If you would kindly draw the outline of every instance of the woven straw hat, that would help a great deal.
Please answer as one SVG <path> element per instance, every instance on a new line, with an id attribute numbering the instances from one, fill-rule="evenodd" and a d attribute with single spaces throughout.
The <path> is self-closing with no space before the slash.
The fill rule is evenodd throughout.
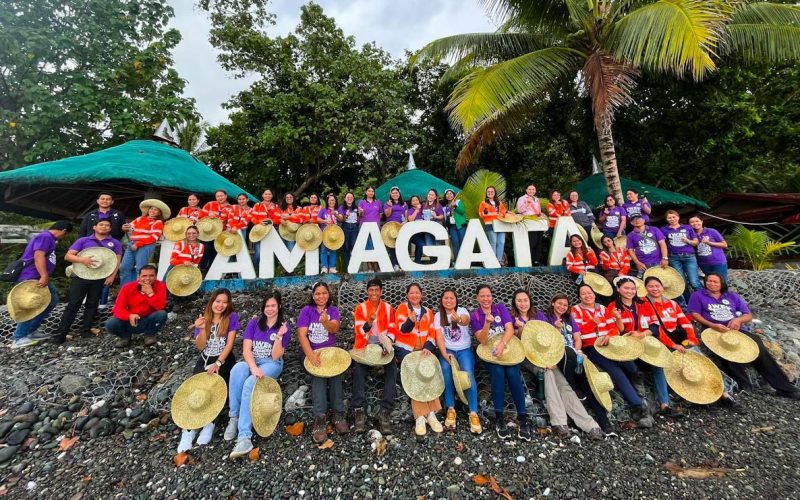
<path id="1" fill-rule="evenodd" d="M 171 404 L 171 416 L 176 425 L 183 429 L 196 429 L 201 428 L 210 423 L 219 415 L 225 405 L 227 394 L 227 388 L 224 379 L 218 374 L 199 373 L 189 378 L 178 388 L 173 396 Z"/>
<path id="2" fill-rule="evenodd" d="M 74 270 L 73 265 L 70 265 L 65 268 L 65 274 L 67 278 L 71 278 L 74 274 Z"/>
<path id="3" fill-rule="evenodd" d="M 449 358 L 455 388 L 458 398 L 465 404 L 469 404 L 465 391 L 469 390 L 472 386 L 471 378 L 468 372 L 460 369 L 460 366 L 455 356 L 451 354 Z"/>
<path id="4" fill-rule="evenodd" d="M 30 320 L 42 313 L 48 306 L 51 300 L 51 295 L 48 287 L 38 287 L 38 280 L 27 280 L 19 283 L 12 288 L 7 297 L 7 306 L 9 314 L 14 321 L 18 323 Z"/>
<path id="5" fill-rule="evenodd" d="M 187 228 L 191 226 L 192 224 L 191 220 L 187 217 L 177 217 L 164 222 L 163 235 L 167 240 L 176 242 L 184 239 Z"/>
<path id="6" fill-rule="evenodd" d="M 317 224 L 310 223 L 300 226 L 295 235 L 296 244 L 301 248 L 306 251 L 314 250 L 320 246 L 322 242 L 322 232 Z"/>
<path id="7" fill-rule="evenodd" d="M 627 237 L 625 236 L 618 236 L 614 238 L 614 243 L 616 247 L 623 248 L 627 248 Z"/>
<path id="8" fill-rule="evenodd" d="M 640 298 L 644 298 L 647 294 L 646 288 L 643 281 L 637 277 L 626 275 L 618 276 L 613 280 L 613 284 L 616 289 L 618 281 L 624 278 L 629 279 L 634 282 L 636 289 L 636 295 Z"/>
<path id="9" fill-rule="evenodd" d="M 310 374 L 317 377 L 328 378 L 337 376 L 346 371 L 350 365 L 352 360 L 347 351 L 337 347 L 323 347 L 314 351 L 320 356 L 321 365 L 317 367 L 310 363 L 308 356 L 304 360 L 304 367 Z"/>
<path id="10" fill-rule="evenodd" d="M 607 359 L 617 361 L 631 361 L 639 358 L 643 352 L 644 346 L 638 339 L 630 336 L 622 336 L 617 335 L 608 337 L 608 343 L 604 346 L 594 344 L 595 350 Z"/>
<path id="11" fill-rule="evenodd" d="M 198 238 L 199 240 L 207 242 L 213 241 L 223 232 L 223 223 L 221 219 L 209 217 L 205 217 L 198 220 L 196 224 L 199 233 Z"/>
<path id="12" fill-rule="evenodd" d="M 711 328 L 707 328 L 701 334 L 701 339 L 704 345 L 715 354 L 724 359 L 732 362 L 744 364 L 753 362 L 759 356 L 759 347 L 755 341 L 740 331 L 733 330 L 729 330 L 725 332 L 719 332 Z"/>
<path id="13" fill-rule="evenodd" d="M 337 225 L 332 224 L 328 224 L 322 232 L 322 242 L 325 247 L 331 250 L 339 250 L 344 244 L 345 240 L 345 236 L 342 228 Z"/>
<path id="14" fill-rule="evenodd" d="M 508 212 L 503 216 L 499 217 L 498 220 L 510 224 L 516 224 L 521 222 L 525 219 L 523 215 L 510 212 Z"/>
<path id="15" fill-rule="evenodd" d="M 527 359 L 536 366 L 544 368 L 548 368 L 554 366 L 563 358 L 565 350 L 565 344 L 561 333 L 552 325 L 544 321 L 536 320 L 531 320 L 524 325 L 521 335 L 521 341 L 524 347 Z"/>
<path id="16" fill-rule="evenodd" d="M 583 240 L 584 244 L 585 244 L 589 241 L 589 237 L 585 230 L 582 226 L 578 225 L 577 226 L 579 237 L 580 235 Z M 570 239 L 571 237 L 573 235 L 570 235 Z"/>
<path id="17" fill-rule="evenodd" d="M 400 223 L 393 221 L 384 223 L 381 229 L 381 237 L 386 247 L 391 248 L 395 248 L 397 238 L 401 227 Z"/>
<path id="18" fill-rule="evenodd" d="M 73 263 L 72 265 L 74 274 L 79 277 L 86 280 L 94 280 L 105 279 L 113 273 L 117 266 L 118 258 L 116 253 L 111 249 L 104 247 L 91 247 L 80 251 L 77 255 L 81 257 L 91 256 L 94 263 L 91 268 L 81 263 Z"/>
<path id="19" fill-rule="evenodd" d="M 369 344 L 363 349 L 353 349 L 349 351 L 349 353 L 353 361 L 369 366 L 380 366 L 385 365 L 394 360 L 394 354 L 393 350 L 384 355 L 381 346 L 376 344 Z"/>
<path id="20" fill-rule="evenodd" d="M 177 296 L 188 296 L 196 292 L 200 287 L 202 283 L 202 273 L 198 268 L 190 264 L 184 264 L 176 266 L 171 269 L 166 277 L 166 286 L 171 294 Z"/>
<path id="21" fill-rule="evenodd" d="M 606 410 L 610 412 L 612 408 L 612 401 L 610 393 L 614 386 L 610 375 L 601 371 L 585 356 L 583 363 L 588 383 L 592 392 L 598 401 Z"/>
<path id="22" fill-rule="evenodd" d="M 643 351 L 639 358 L 646 363 L 658 367 L 666 367 L 669 363 L 670 359 L 670 350 L 657 338 L 651 335 L 647 335 L 639 341 L 643 347 Z"/>
<path id="23" fill-rule="evenodd" d="M 171 210 L 163 201 L 155 199 L 146 199 L 140 203 L 139 208 L 145 215 L 150 207 L 154 207 L 159 209 L 161 213 L 162 220 L 168 220 L 171 216 Z"/>
<path id="24" fill-rule="evenodd" d="M 583 281 L 592 288 L 595 293 L 602 296 L 609 297 L 613 294 L 613 287 L 605 277 L 599 274 L 591 272 L 587 272 L 583 277 Z"/>
<path id="25" fill-rule="evenodd" d="M 265 238 L 273 228 L 272 223 L 268 224 L 256 224 L 250 229 L 248 233 L 248 237 L 249 241 L 255 243 L 259 242 Z"/>
<path id="26" fill-rule="evenodd" d="M 663 295 L 670 299 L 674 299 L 682 295 L 685 289 L 685 283 L 683 278 L 679 272 L 671 267 L 663 268 L 656 266 L 647 269 L 643 276 L 644 281 L 651 276 L 657 277 L 663 285 L 664 290 Z"/>
<path id="27" fill-rule="evenodd" d="M 289 241 L 296 241 L 296 232 L 300 229 L 300 224 L 292 222 L 282 222 L 279 226 L 279 233 L 282 239 Z"/>
<path id="28" fill-rule="evenodd" d="M 682 352 L 672 351 L 670 363 L 665 367 L 665 373 L 668 384 L 679 396 L 692 403 L 699 404 L 709 404 L 717 401 L 722 396 L 724 389 L 722 373 L 711 360 L 705 356 L 693 351 Z"/>
<path id="29" fill-rule="evenodd" d="M 604 233 L 594 224 L 592 224 L 591 229 L 591 236 L 592 240 L 597 248 L 603 248 L 601 242 L 602 237 L 603 239 Z"/>
<path id="30" fill-rule="evenodd" d="M 486 362 L 506 366 L 513 366 L 521 363 L 525 358 L 525 350 L 520 340 L 515 336 L 511 338 L 501 357 L 495 357 L 492 352 L 503 336 L 503 334 L 496 334 L 488 339 L 486 343 L 478 346 L 476 352 L 479 358 Z"/>
<path id="31" fill-rule="evenodd" d="M 253 427 L 257 434 L 262 437 L 268 437 L 273 433 L 280 419 L 282 408 L 282 391 L 277 381 L 269 377 L 265 376 L 257 380 L 254 386 L 250 402 L 250 410 Z"/>
<path id="32" fill-rule="evenodd" d="M 218 254 L 225 256 L 232 256 L 238 254 L 244 244 L 243 239 L 239 233 L 232 233 L 227 231 L 220 234 L 214 241 L 214 246 Z"/>
<path id="33" fill-rule="evenodd" d="M 444 380 L 439 359 L 434 355 L 423 356 L 422 351 L 415 351 L 405 356 L 401 364 L 401 383 L 404 390 L 411 399 L 423 402 L 431 401 L 439 398 L 444 393 Z"/>

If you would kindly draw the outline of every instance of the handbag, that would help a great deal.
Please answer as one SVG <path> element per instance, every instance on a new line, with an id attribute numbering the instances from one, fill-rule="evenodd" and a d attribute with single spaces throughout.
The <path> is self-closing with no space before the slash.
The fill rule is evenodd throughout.
<path id="1" fill-rule="evenodd" d="M 21 257 L 11 262 L 0 275 L 0 281 L 5 282 L 16 282 L 25 266 L 25 262 Z"/>
<path id="2" fill-rule="evenodd" d="M 673 331 L 669 331 L 665 326 L 660 315 L 654 305 L 651 299 L 648 296 L 647 300 L 653 307 L 653 309 L 660 324 L 663 329 L 672 342 L 679 345 L 683 345 L 684 341 L 688 340 L 688 332 L 678 322 L 676 327 Z"/>

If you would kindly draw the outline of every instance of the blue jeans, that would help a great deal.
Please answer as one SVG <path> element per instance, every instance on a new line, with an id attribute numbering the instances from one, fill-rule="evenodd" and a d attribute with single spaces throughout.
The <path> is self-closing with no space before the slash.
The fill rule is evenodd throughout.
<path id="1" fill-rule="evenodd" d="M 343 223 L 342 226 L 345 237 L 345 243 L 343 247 L 344 251 L 344 259 L 345 271 L 349 264 L 354 246 L 358 235 L 359 229 L 358 225 L 355 223 Z"/>
<path id="2" fill-rule="evenodd" d="M 141 268 L 149 263 L 150 258 L 155 248 L 155 244 L 147 245 L 132 251 L 130 243 L 125 252 L 121 261 L 119 274 L 120 278 L 120 287 L 130 282 L 136 281 Z"/>
<path id="3" fill-rule="evenodd" d="M 229 386 L 229 417 L 238 417 L 238 439 L 252 438 L 252 423 L 250 411 L 250 402 L 252 393 L 257 380 L 255 376 L 251 375 L 249 365 L 244 361 L 240 361 L 231 370 Z M 256 359 L 256 363 L 266 377 L 276 379 L 280 376 L 283 366 L 283 359 L 276 361 L 270 358 L 265 359 Z"/>
<path id="4" fill-rule="evenodd" d="M 525 390 L 522 383 L 521 372 L 521 365 L 510 366 L 506 366 L 490 363 L 484 363 L 490 373 L 491 385 L 491 391 L 494 408 L 496 414 L 500 414 L 504 413 L 505 405 L 505 390 L 507 380 L 518 415 L 527 415 L 527 409 L 525 403 Z"/>
<path id="5" fill-rule="evenodd" d="M 663 405 L 664 404 L 669 405 L 670 403 L 667 380 L 663 368 L 653 366 L 652 371 L 653 379 L 656 391 L 658 403 Z"/>
<path id="6" fill-rule="evenodd" d="M 701 264 L 699 267 L 702 269 L 703 273 L 707 275 L 709 273 L 713 272 L 721 275 L 727 284 L 728 278 L 728 268 L 727 264 Z"/>
<path id="7" fill-rule="evenodd" d="M 697 261 L 694 254 L 670 254 L 668 257 L 669 265 L 675 269 L 683 276 L 687 283 L 683 296 L 684 302 L 688 301 L 693 291 L 700 289 L 702 285 L 699 278 Z"/>
<path id="8" fill-rule="evenodd" d="M 638 369 L 633 361 L 623 362 L 613 361 L 606 358 L 596 351 L 595 347 L 591 346 L 582 348 L 585 354 L 599 369 L 608 373 L 612 380 L 615 388 L 621 393 L 626 401 L 632 406 L 639 407 L 643 405 L 643 401 L 636 391 L 631 382 L 628 376 L 638 373 Z"/>
<path id="9" fill-rule="evenodd" d="M 296 243 L 297 242 L 288 240 L 282 238 L 286 247 L 289 251 L 292 251 Z"/>
<path id="10" fill-rule="evenodd" d="M 124 321 L 112 315 L 107 321 L 105 327 L 110 333 L 125 338 L 130 338 L 132 334 L 144 333 L 146 335 L 155 335 L 160 332 L 167 320 L 167 312 L 163 311 L 156 311 L 149 315 L 139 319 L 136 327 L 131 326 L 128 321 Z"/>
<path id="11" fill-rule="evenodd" d="M 502 262 L 502 260 L 505 242 L 505 233 L 497 233 L 493 231 L 493 227 L 491 224 L 487 224 L 485 227 L 487 237 L 493 249 L 498 261 Z"/>
<path id="12" fill-rule="evenodd" d="M 328 249 L 325 245 L 320 245 L 321 253 L 321 267 L 336 270 L 336 265 L 337 255 L 336 250 L 332 250 Z"/>
<path id="13" fill-rule="evenodd" d="M 448 229 L 450 240 L 452 245 L 453 255 L 453 262 L 455 262 L 460 250 L 466 231 L 466 225 L 462 226 L 462 228 L 457 228 L 455 224 L 451 224 Z"/>
<path id="14" fill-rule="evenodd" d="M 474 373 L 475 361 L 473 351 L 469 348 L 461 350 L 449 350 L 448 352 L 454 356 L 458 362 L 460 369 L 469 373 L 471 383 L 471 387 L 466 392 L 470 412 L 478 412 L 478 395 L 477 384 Z M 455 406 L 455 388 L 451 365 L 440 355 L 439 357 L 445 383 L 445 401 L 446 407 L 451 408 Z"/>
<path id="15" fill-rule="evenodd" d="M 34 333 L 58 303 L 58 295 L 55 286 L 49 281 L 47 286 L 51 296 L 50 302 L 44 311 L 30 320 L 22 322 L 16 324 L 15 335 L 15 340 L 27 337 Z"/>
<path id="16" fill-rule="evenodd" d="M 411 237 L 411 243 L 414 244 L 415 249 L 414 252 L 414 263 L 421 263 L 423 254 L 422 251 L 423 247 L 426 243 L 425 235 L 422 233 L 417 233 Z"/>

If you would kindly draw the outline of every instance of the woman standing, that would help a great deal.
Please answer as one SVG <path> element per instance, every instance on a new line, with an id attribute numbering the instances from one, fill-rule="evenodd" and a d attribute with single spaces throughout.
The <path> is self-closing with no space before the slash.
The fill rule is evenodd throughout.
<path id="1" fill-rule="evenodd" d="M 700 289 L 701 285 L 698 272 L 698 266 L 694 249 L 699 243 L 698 237 L 694 230 L 689 225 L 681 224 L 678 212 L 674 210 L 669 210 L 665 213 L 667 224 L 660 230 L 664 234 L 668 252 L 668 259 L 669 265 L 678 271 L 690 286 L 685 289 L 681 302 L 685 305 L 691 295 L 692 291 Z"/>
<path id="2" fill-rule="evenodd" d="M 295 205 L 295 199 L 292 193 L 289 192 L 284 195 L 284 199 L 280 206 L 280 210 L 281 224 L 296 223 L 301 223 L 303 218 L 301 208 Z M 295 241 L 292 241 L 284 239 L 284 244 L 286 245 L 287 249 L 291 251 L 295 245 Z"/>
<path id="3" fill-rule="evenodd" d="M 587 234 L 591 234 L 592 225 L 594 224 L 595 218 L 591 208 L 585 201 L 579 200 L 579 193 L 576 191 L 571 191 L 568 195 L 570 213 L 576 224 L 584 228 Z"/>
<path id="4" fill-rule="evenodd" d="M 617 247 L 613 238 L 609 237 L 608 235 L 604 235 L 601 239 L 601 244 L 603 248 L 600 254 L 600 262 L 604 276 L 611 282 L 618 276 L 628 275 L 630 271 L 631 263 L 630 257 L 624 247 Z"/>
<path id="5" fill-rule="evenodd" d="M 344 265 L 346 271 L 348 268 L 352 253 L 359 231 L 359 217 L 358 208 L 355 202 L 354 194 L 348 191 L 345 195 L 343 204 L 339 207 L 337 218 L 341 224 L 345 235 L 344 254 Z"/>
<path id="6" fill-rule="evenodd" d="M 527 217 L 538 217 L 542 215 L 541 204 L 540 200 L 536 195 L 536 189 L 535 185 L 531 184 L 526 187 L 526 193 L 518 199 L 516 205 L 517 213 Z M 542 237 L 543 232 L 539 231 L 529 231 L 528 236 L 531 255 L 531 261 L 534 266 L 541 265 Z"/>
<path id="7" fill-rule="evenodd" d="M 559 217 L 571 215 L 569 203 L 565 200 L 563 200 L 559 191 L 552 191 L 550 197 L 549 203 L 546 208 L 547 210 L 549 221 L 549 233 L 551 237 Z"/>
<path id="8" fill-rule="evenodd" d="M 317 217 L 322 231 L 329 225 L 337 225 L 337 208 L 338 203 L 335 195 L 331 193 L 327 196 L 326 203 L 326 207 L 319 210 Z M 328 249 L 325 245 L 321 245 L 321 273 L 331 273 L 335 274 L 337 271 L 336 266 L 337 254 L 336 250 Z"/>
<path id="9" fill-rule="evenodd" d="M 228 201 L 228 196 L 225 190 L 220 189 L 215 192 L 215 200 L 207 202 L 203 207 L 204 212 L 212 219 L 219 219 L 222 223 L 223 229 L 227 224 L 227 220 L 231 207 Z M 206 272 L 216 258 L 217 254 L 214 241 L 208 241 L 203 243 L 205 248 L 203 258 L 200 265 L 201 271 Z"/>
<path id="10" fill-rule="evenodd" d="M 304 224 L 305 223 L 319 224 L 318 215 L 319 212 L 323 206 L 319 197 L 316 193 L 309 194 L 309 204 L 302 208 L 303 220 Z"/>
<path id="11" fill-rule="evenodd" d="M 479 206 L 479 216 L 483 221 L 487 237 L 498 261 L 502 263 L 505 243 L 505 233 L 493 231 L 493 224 L 495 220 L 506 215 L 507 211 L 506 205 L 502 201 L 497 198 L 496 188 L 493 186 L 488 186 L 485 192 L 485 199 Z"/>
<path id="12" fill-rule="evenodd" d="M 716 230 L 712 228 L 704 228 L 704 222 L 697 216 L 689 218 L 689 223 L 699 238 L 696 253 L 698 265 L 704 274 L 715 273 L 719 274 L 725 282 L 728 278 L 728 268 L 726 256 L 724 250 L 728 245 L 723 236 Z"/>
<path id="13" fill-rule="evenodd" d="M 385 222 L 394 222 L 402 224 L 404 221 L 406 206 L 404 202 L 399 187 L 392 187 L 389 192 L 389 199 L 384 206 L 384 210 Z M 396 248 L 387 248 L 391 263 L 395 271 L 399 271 L 400 269 L 397 259 L 396 252 Z"/>
<path id="14" fill-rule="evenodd" d="M 422 206 L 420 197 L 413 194 L 409 200 L 409 208 L 406 210 L 405 217 L 407 221 L 422 220 Z M 425 238 L 423 233 L 416 233 L 411 238 L 410 243 L 414 245 L 414 263 L 421 263 L 423 254 L 423 248 L 425 245 Z"/>
<path id="15" fill-rule="evenodd" d="M 625 236 L 625 231 L 627 223 L 627 212 L 621 207 L 617 205 L 616 199 L 612 196 L 608 195 L 605 200 L 605 205 L 599 216 L 599 220 L 601 224 L 600 229 L 604 234 L 613 238 L 621 236 Z"/>
<path id="16" fill-rule="evenodd" d="M 467 222 L 464 206 L 461 200 L 457 199 L 454 190 L 448 188 L 444 193 L 445 202 L 444 207 L 445 215 L 445 219 L 453 251 L 453 261 L 455 262 L 459 253 L 461 245 L 465 235 Z"/>
<path id="17" fill-rule="evenodd" d="M 628 189 L 626 193 L 627 202 L 623 204 L 622 208 L 625 209 L 629 227 L 629 231 L 634 216 L 641 216 L 644 220 L 645 224 L 649 223 L 652 207 L 645 196 L 640 197 L 639 192 L 633 189 Z"/>
<path id="18" fill-rule="evenodd" d="M 178 213 L 177 217 L 185 217 L 190 219 L 193 225 L 200 219 L 207 216 L 209 214 L 199 206 L 199 199 L 198 194 L 192 193 L 187 196 L 187 206 L 181 208 Z"/>
<path id="19" fill-rule="evenodd" d="M 430 189 L 427 194 L 426 201 L 422 208 L 423 220 L 435 222 L 439 224 L 443 224 L 444 216 L 444 212 L 442 206 L 439 201 L 438 192 L 434 189 Z M 436 240 L 433 234 L 425 232 L 424 234 L 425 246 L 432 246 L 436 244 Z"/>
<path id="20" fill-rule="evenodd" d="M 129 243 L 127 251 L 123 255 L 120 267 L 120 286 L 136 280 L 141 268 L 147 264 L 155 248 L 155 244 L 160 238 L 163 232 L 163 220 L 169 217 L 169 210 L 164 203 L 158 200 L 145 200 L 140 206 L 145 213 L 131 222 L 128 232 Z M 162 211 L 166 209 L 166 214 Z"/>
<path id="21" fill-rule="evenodd" d="M 591 271 L 594 271 L 598 264 L 598 260 L 595 252 L 586 245 L 581 236 L 574 234 L 570 237 L 570 249 L 566 257 L 566 266 L 568 271 L 577 275 L 582 276 Z"/>
<path id="22" fill-rule="evenodd" d="M 373 186 L 368 186 L 365 191 L 364 198 L 358 202 L 358 209 L 360 220 L 359 225 L 369 222 L 373 222 L 380 225 L 382 209 L 382 202 L 375 197 L 375 190 Z M 369 270 L 373 272 L 378 272 L 379 268 L 378 263 L 371 261 L 368 265 Z M 370 237 L 366 246 L 366 250 L 370 250 L 374 249 L 374 243 Z"/>
<path id="23" fill-rule="evenodd" d="M 275 228 L 279 227 L 281 220 L 281 213 L 280 208 L 277 204 L 273 202 L 273 193 L 271 189 L 265 189 L 262 194 L 262 201 L 254 205 L 250 213 L 250 219 L 253 226 L 261 224 L 265 225 L 270 224 Z M 255 244 L 255 250 L 253 260 L 255 270 L 258 274 L 260 260 L 261 246 L 260 242 Z"/>

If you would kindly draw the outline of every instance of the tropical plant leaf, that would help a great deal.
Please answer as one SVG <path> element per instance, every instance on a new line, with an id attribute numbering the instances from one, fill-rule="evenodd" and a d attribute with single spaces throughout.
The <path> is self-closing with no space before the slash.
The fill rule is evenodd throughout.
<path id="1" fill-rule="evenodd" d="M 505 179 L 501 174 L 491 171 L 485 169 L 481 169 L 472 174 L 467 180 L 459 196 L 464 204 L 467 218 L 478 218 L 478 208 L 480 203 L 484 201 L 486 189 L 491 186 L 495 187 L 497 199 L 501 200 L 505 200 L 506 188 L 506 183 Z"/>
<path id="2" fill-rule="evenodd" d="M 566 26 L 570 21 L 570 14 L 563 0 L 539 0 L 535 1 L 525 0 L 482 0 L 480 2 L 491 17 L 502 21 L 513 18 L 522 21 L 529 26 Z"/>
<path id="3" fill-rule="evenodd" d="M 772 268 L 772 263 L 775 258 L 782 253 L 789 251 L 797 250 L 800 246 L 793 241 L 787 242 L 780 242 L 770 239 L 766 231 L 758 231 L 749 229 L 741 225 L 737 225 L 733 230 L 731 235 L 727 239 L 729 248 L 734 255 L 743 260 L 754 270 L 762 270 Z"/>
<path id="4" fill-rule="evenodd" d="M 530 33 L 498 33 L 475 33 L 455 35 L 441 38 L 429 43 L 408 60 L 411 65 L 416 65 L 423 60 L 431 60 L 437 62 L 448 60 L 462 60 L 468 56 L 473 64 L 491 64 L 519 56 L 523 54 L 548 47 L 551 41 L 541 36 Z"/>
<path id="5" fill-rule="evenodd" d="M 763 24 L 732 24 L 727 27 L 727 46 L 729 51 L 749 62 L 760 62 L 764 61 L 775 62 L 787 61 L 800 59 L 800 26 L 783 26 Z"/>
<path id="6" fill-rule="evenodd" d="M 595 51 L 587 59 L 582 70 L 582 74 L 588 92 L 591 98 L 595 126 L 599 128 L 601 123 L 607 119 L 612 120 L 615 113 L 618 109 L 632 103 L 631 91 L 636 86 L 636 79 L 640 73 L 637 68 L 618 62 L 614 58 L 599 51 Z"/>

